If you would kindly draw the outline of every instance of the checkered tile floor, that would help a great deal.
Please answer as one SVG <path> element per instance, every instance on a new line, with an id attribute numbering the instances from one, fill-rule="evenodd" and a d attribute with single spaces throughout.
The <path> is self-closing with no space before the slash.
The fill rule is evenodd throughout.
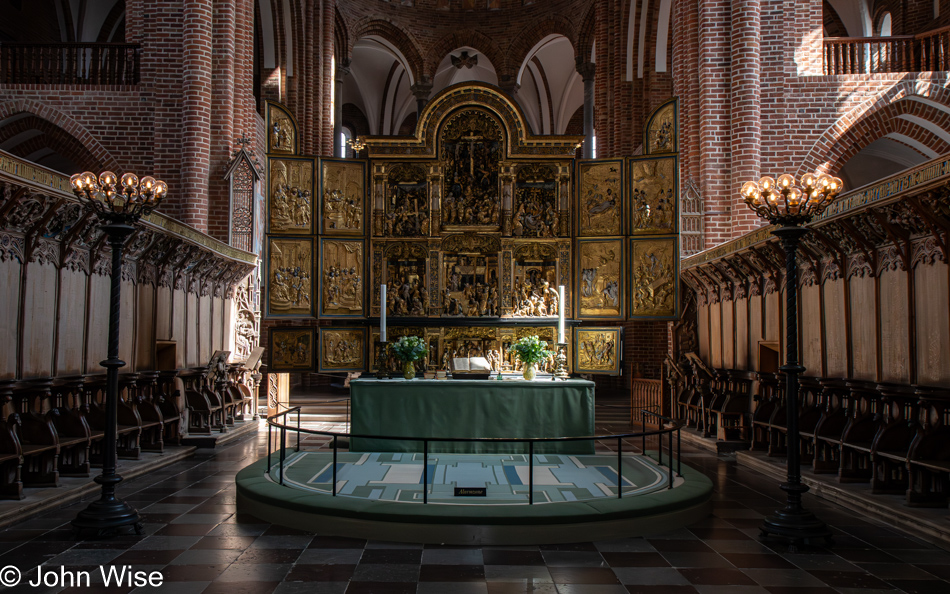
<path id="1" fill-rule="evenodd" d="M 266 451 L 263 435 L 215 451 L 203 450 L 194 458 L 121 484 L 118 495 L 141 510 L 147 534 L 100 541 L 74 541 L 67 523 L 85 503 L 75 504 L 43 515 L 0 532 L 0 569 L 12 565 L 22 570 L 24 580 L 35 580 L 37 564 L 58 571 L 60 566 L 90 571 L 92 588 L 0 588 L 4 592 L 129 592 L 131 587 L 105 589 L 98 585 L 98 565 L 128 565 L 137 571 L 160 571 L 166 584 L 160 588 L 140 588 L 142 592 L 254 594 L 325 593 L 411 593 L 454 594 L 487 593 L 606 594 L 630 592 L 659 593 L 798 594 L 902 592 L 947 594 L 950 590 L 950 553 L 808 494 L 805 504 L 836 529 L 834 549 L 810 548 L 790 555 L 783 544 L 760 542 L 757 526 L 763 516 L 780 506 L 781 493 L 773 481 L 713 455 L 684 449 L 690 464 L 706 472 L 716 485 L 713 516 L 694 526 L 645 538 L 546 546 L 440 547 L 323 537 L 271 525 L 235 513 L 234 475 Z M 598 425 L 598 431 L 625 430 L 625 425 Z"/>

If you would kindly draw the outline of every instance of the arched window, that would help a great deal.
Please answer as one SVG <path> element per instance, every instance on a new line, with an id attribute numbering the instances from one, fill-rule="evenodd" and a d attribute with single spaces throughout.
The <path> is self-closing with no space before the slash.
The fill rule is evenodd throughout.
<path id="1" fill-rule="evenodd" d="M 350 146 L 350 142 L 353 138 L 353 134 L 349 127 L 343 126 L 341 129 L 341 137 L 342 149 L 341 153 L 344 158 L 353 158 L 358 157 Z"/>
<path id="2" fill-rule="evenodd" d="M 892 36 L 892 18 L 890 12 L 885 11 L 884 13 L 880 15 L 877 21 L 876 30 L 875 32 L 876 36 L 887 37 Z"/>

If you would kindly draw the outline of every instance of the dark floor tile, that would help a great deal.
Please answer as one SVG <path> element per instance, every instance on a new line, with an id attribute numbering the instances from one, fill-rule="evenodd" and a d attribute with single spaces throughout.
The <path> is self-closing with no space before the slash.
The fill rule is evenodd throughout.
<path id="1" fill-rule="evenodd" d="M 205 503 L 208 499 L 208 497 L 199 496 L 177 495 L 172 495 L 158 501 L 161 504 L 198 504 Z"/>
<path id="2" fill-rule="evenodd" d="M 134 586 L 113 587 L 97 586 L 93 586 L 89 587 L 77 587 L 65 588 L 59 591 L 59 594 L 125 594 L 133 590 Z"/>
<path id="3" fill-rule="evenodd" d="M 421 564 L 422 549 L 365 549 L 360 563 L 375 564 Z"/>
<path id="4" fill-rule="evenodd" d="M 419 581 L 420 569 L 420 565 L 394 563 L 396 564 L 374 564 L 361 562 L 356 568 L 350 581 L 387 582 L 415 582 Z"/>
<path id="5" fill-rule="evenodd" d="M 769 594 L 836 594 L 837 591 L 833 588 L 817 588 L 813 586 L 806 588 L 798 588 L 791 586 L 765 586 L 765 589 L 769 591 Z"/>
<path id="6" fill-rule="evenodd" d="M 201 594 L 270 594 L 274 592 L 281 582 L 212 582 Z"/>
<path id="7" fill-rule="evenodd" d="M 415 594 L 416 590 L 416 584 L 410 583 L 367 582 L 350 582 L 346 590 L 346 594 Z"/>
<path id="8" fill-rule="evenodd" d="M 315 536 L 308 546 L 308 548 L 330 549 L 357 548 L 361 549 L 365 547 L 366 543 L 366 539 L 361 539 L 342 537 Z"/>
<path id="9" fill-rule="evenodd" d="M 669 563 L 658 553 L 648 552 L 602 552 L 601 555 L 610 567 L 668 567 Z"/>
<path id="10" fill-rule="evenodd" d="M 711 548 L 700 540 L 686 539 L 649 539 L 650 544 L 659 552 L 714 552 Z"/>
<path id="11" fill-rule="evenodd" d="M 555 584 L 616 584 L 620 583 L 614 572 L 608 568 L 576 567 L 550 567 L 548 569 Z"/>
<path id="12" fill-rule="evenodd" d="M 169 524 L 154 533 L 159 536 L 203 536 L 212 530 L 215 526 L 211 524 Z"/>
<path id="13" fill-rule="evenodd" d="M 834 551 L 841 557 L 855 563 L 900 563 L 899 559 L 879 549 L 841 549 L 836 546 Z"/>
<path id="14" fill-rule="evenodd" d="M 750 540 L 749 536 L 737 529 L 729 528 L 716 527 L 714 528 L 689 528 L 689 530 L 699 538 L 706 540 Z"/>
<path id="15" fill-rule="evenodd" d="M 889 587 L 887 583 L 867 573 L 861 572 L 840 571 L 826 570 L 807 570 L 814 576 L 829 586 L 836 587 L 868 589 L 888 589 Z"/>
<path id="16" fill-rule="evenodd" d="M 757 585 L 755 581 L 745 574 L 738 570 L 727 569 L 723 568 L 686 568 L 678 570 L 692 585 L 734 585 L 739 586 L 746 585 L 753 586 Z"/>
<path id="17" fill-rule="evenodd" d="M 271 525 L 264 534 L 266 536 L 282 536 L 295 535 L 314 536 L 313 532 L 306 531 L 283 526 Z"/>
<path id="18" fill-rule="evenodd" d="M 127 551 L 118 556 L 109 563 L 113 565 L 165 565 L 169 563 L 181 554 L 184 550 L 159 550 L 137 549 Z"/>
<path id="19" fill-rule="evenodd" d="M 589 542 L 580 542 L 576 543 L 570 543 L 554 544 L 540 545 L 540 550 L 561 551 L 595 551 L 597 550 L 593 543 Z"/>
<path id="20" fill-rule="evenodd" d="M 627 591 L 631 594 L 694 594 L 699 591 L 692 586 L 639 586 L 627 585 Z"/>
<path id="21" fill-rule="evenodd" d="M 257 537 L 253 536 L 204 536 L 190 548 L 195 549 L 222 549 L 243 550 L 249 547 Z"/>
<path id="22" fill-rule="evenodd" d="M 485 582 L 485 577 L 484 567 L 480 565 L 422 565 L 419 575 L 419 582 Z"/>
<path id="23" fill-rule="evenodd" d="M 297 564 L 291 570 L 284 580 L 288 582 L 302 581 L 311 582 L 345 582 L 350 580 L 356 568 L 356 565 L 311 565 Z"/>
<path id="24" fill-rule="evenodd" d="M 486 582 L 488 594 L 558 594 L 557 586 L 552 583 L 540 583 L 529 580 L 524 580 L 515 582 Z"/>
<path id="25" fill-rule="evenodd" d="M 729 553 L 720 553 L 724 558 L 738 568 L 772 568 L 776 569 L 783 568 L 794 568 L 795 566 L 787 560 L 776 554 Z"/>
<path id="26" fill-rule="evenodd" d="M 544 560 L 542 554 L 538 551 L 489 549 L 482 550 L 484 565 L 508 565 L 531 566 L 544 566 Z"/>
<path id="27" fill-rule="evenodd" d="M 950 581 L 950 565 L 926 564 L 918 564 L 917 567 L 941 579 Z"/>
<path id="28" fill-rule="evenodd" d="M 218 564 L 216 565 L 168 565 L 162 571 L 165 582 L 212 581 L 227 569 L 227 564 Z"/>
<path id="29" fill-rule="evenodd" d="M 890 585 L 908 594 L 946 594 L 950 589 L 950 584 L 941 580 L 887 580 Z"/>
<path id="30" fill-rule="evenodd" d="M 299 557 L 301 553 L 301 549 L 274 549 L 252 548 L 247 550 L 233 562 L 237 564 L 246 563 L 256 564 L 265 563 L 294 563 Z"/>

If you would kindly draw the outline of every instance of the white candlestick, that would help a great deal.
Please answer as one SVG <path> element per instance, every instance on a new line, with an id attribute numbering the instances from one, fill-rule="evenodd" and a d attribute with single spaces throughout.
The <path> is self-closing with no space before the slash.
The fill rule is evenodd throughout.
<path id="1" fill-rule="evenodd" d="M 565 336 L 565 305 L 566 287 L 563 285 L 559 286 L 558 309 L 559 316 L 558 325 L 558 340 L 559 344 L 566 343 Z"/>
<path id="2" fill-rule="evenodd" d="M 387 303 L 387 288 L 386 284 L 380 284 L 380 291 L 381 314 L 380 319 L 380 342 L 386 342 L 386 325 Z"/>

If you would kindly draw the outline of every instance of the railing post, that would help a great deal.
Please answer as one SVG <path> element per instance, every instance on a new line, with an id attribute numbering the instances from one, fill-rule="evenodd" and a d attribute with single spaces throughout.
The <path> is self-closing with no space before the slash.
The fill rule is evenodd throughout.
<path id="1" fill-rule="evenodd" d="M 338 448 L 338 436 L 334 434 L 333 441 L 332 473 L 332 496 L 336 497 L 337 491 L 337 470 Z"/>
<path id="2" fill-rule="evenodd" d="M 283 485 L 284 483 L 284 465 L 286 446 L 286 430 L 284 424 L 282 424 L 280 429 L 280 433 L 281 447 L 279 456 L 280 474 L 280 484 Z M 283 419 L 286 423 L 286 414 Z"/>
<path id="3" fill-rule="evenodd" d="M 427 505 L 428 483 L 427 460 L 428 456 L 428 439 L 423 439 L 424 452 L 423 475 L 423 503 Z"/>
<path id="4" fill-rule="evenodd" d="M 642 449 L 642 455 L 646 456 L 646 446 L 645 423 L 645 412 L 641 409 L 640 413 L 641 421 L 641 427 Z"/>
<path id="5" fill-rule="evenodd" d="M 677 436 L 677 474 L 682 477 L 681 468 L 681 428 L 679 425 L 676 430 Z"/>
<path id="6" fill-rule="evenodd" d="M 529 441 L 529 505 L 533 505 L 533 475 L 534 441 Z"/>
<path id="7" fill-rule="evenodd" d="M 671 429 L 668 434 L 669 436 L 669 488 L 672 489 L 673 487 L 673 434 Z M 661 443 L 662 441 L 662 434 L 661 436 Z"/>
<path id="8" fill-rule="evenodd" d="M 271 450 L 272 430 L 272 426 L 270 420 L 271 419 L 267 419 L 267 474 L 270 475 L 271 465 Z"/>
<path id="9" fill-rule="evenodd" d="M 622 498 L 622 438 L 618 436 L 617 441 L 617 450 L 618 454 L 617 459 L 618 464 L 617 469 L 617 476 L 618 498 Z"/>
<path id="10" fill-rule="evenodd" d="M 300 453 L 300 434 L 301 422 L 300 409 L 298 406 L 297 411 L 297 430 L 296 451 Z"/>

